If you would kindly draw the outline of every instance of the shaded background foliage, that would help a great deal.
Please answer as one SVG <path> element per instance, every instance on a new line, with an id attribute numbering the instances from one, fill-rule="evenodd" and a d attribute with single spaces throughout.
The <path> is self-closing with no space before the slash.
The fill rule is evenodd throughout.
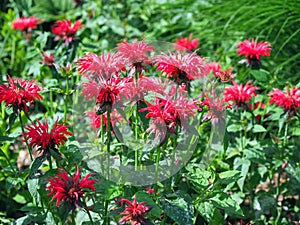
<path id="1" fill-rule="evenodd" d="M 233 0 L 223 1 L 202 0 L 198 1 L 187 0 L 179 1 L 157 1 L 153 0 L 139 1 L 84 1 L 84 5 L 74 8 L 72 0 L 60 1 L 36 0 L 18 0 L 14 1 L 2 0 L 1 9 L 1 22 L 5 21 L 4 14 L 10 7 L 20 16 L 27 16 L 34 15 L 39 18 L 43 18 L 47 22 L 42 25 L 45 30 L 49 30 L 49 25 L 55 20 L 66 18 L 72 19 L 81 18 L 86 27 L 80 37 L 87 48 L 82 51 L 89 50 L 99 51 L 113 48 L 123 39 L 131 40 L 135 38 L 146 38 L 150 40 L 157 40 L 172 41 L 180 36 L 186 36 L 191 33 L 200 40 L 200 53 L 204 56 L 214 56 L 216 60 L 222 60 L 231 64 L 230 57 L 235 54 L 237 42 L 250 37 L 269 41 L 272 45 L 272 56 L 269 63 L 272 68 L 271 74 L 278 79 L 278 85 L 284 85 L 284 81 L 295 83 L 300 75 L 298 62 L 300 57 L 299 48 L 300 27 L 296 25 L 300 23 L 300 15 L 299 0 L 290 1 L 286 0 L 251 1 L 245 0 L 237 1 Z M 2 43 L 9 34 L 3 30 L 1 36 Z M 10 72 L 4 69 L 2 63 L 2 73 Z M 19 69 L 13 73 L 21 73 L 23 69 Z M 1 60 L 6 61 L 2 54 Z M 18 68 L 15 62 L 13 67 Z M 2 48 L 8 45 L 2 44 Z"/>

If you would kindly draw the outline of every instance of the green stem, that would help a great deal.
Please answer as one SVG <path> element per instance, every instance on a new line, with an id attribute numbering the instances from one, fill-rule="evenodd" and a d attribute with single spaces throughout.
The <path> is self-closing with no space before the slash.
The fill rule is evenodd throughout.
<path id="1" fill-rule="evenodd" d="M 9 159 L 3 151 L 2 148 L 0 148 L 1 152 L 0 150 L 1 153 L 4 157 L 8 163 L 12 170 L 16 178 L 17 176 L 17 174 Z"/>
<path id="2" fill-rule="evenodd" d="M 159 169 L 160 155 L 161 154 L 160 147 L 158 147 L 157 150 L 156 161 L 156 165 L 155 178 L 155 182 L 158 182 L 158 177 Z"/>
<path id="3" fill-rule="evenodd" d="M 111 133 L 111 126 L 110 121 L 111 123 L 110 112 L 110 107 L 107 111 L 107 178 L 109 181 L 110 177 L 110 149 Z"/>
<path id="4" fill-rule="evenodd" d="M 25 132 L 23 123 L 21 113 L 20 111 L 18 114 L 21 126 L 22 133 L 24 133 Z M 26 145 L 28 150 L 31 162 L 33 162 L 33 157 L 32 156 L 31 149 L 28 144 L 27 140 L 25 140 Z"/>
<path id="5" fill-rule="evenodd" d="M 67 119 L 68 102 L 69 96 L 69 84 L 68 77 L 65 78 L 67 78 L 66 81 L 66 95 L 65 100 L 64 104 L 65 102 L 64 115 L 64 121 L 68 120 Z"/>
<path id="6" fill-rule="evenodd" d="M 135 139 L 138 140 L 138 105 L 136 104 L 134 112 L 134 120 L 135 122 L 134 121 L 135 133 Z M 135 152 L 135 169 L 136 171 L 139 164 L 139 149 L 136 149 Z"/>
<path id="7" fill-rule="evenodd" d="M 52 171 L 53 168 L 51 156 L 50 154 L 48 161 L 49 161 L 49 166 Z"/>
<path id="8" fill-rule="evenodd" d="M 283 147 L 286 147 L 287 145 L 287 140 L 288 142 L 287 138 L 288 139 L 287 137 L 289 125 L 289 123 L 290 122 L 286 121 L 285 128 L 284 136 L 284 140 Z M 282 150 L 282 156 L 284 154 Z"/>
<path id="9" fill-rule="evenodd" d="M 175 151 L 177 146 L 177 138 L 175 138 L 177 137 L 173 138 L 173 150 L 172 155 L 171 168 L 170 172 L 169 185 L 169 189 L 167 190 L 171 190 L 173 177 L 173 173 L 176 153 Z"/>
<path id="10" fill-rule="evenodd" d="M 94 222 L 91 215 L 89 210 L 87 208 L 86 211 L 88 215 L 90 221 L 92 225 L 94 225 Z"/>
<path id="11" fill-rule="evenodd" d="M 50 88 L 49 94 L 50 98 L 50 102 L 51 106 L 50 104 L 50 111 L 52 117 L 54 113 L 53 100 L 53 92 Z"/>
<path id="12" fill-rule="evenodd" d="M 105 224 L 109 225 L 110 223 L 110 219 L 108 215 L 108 210 L 109 200 L 105 200 L 105 214 L 104 223 L 102 224 L 107 225 Z"/>

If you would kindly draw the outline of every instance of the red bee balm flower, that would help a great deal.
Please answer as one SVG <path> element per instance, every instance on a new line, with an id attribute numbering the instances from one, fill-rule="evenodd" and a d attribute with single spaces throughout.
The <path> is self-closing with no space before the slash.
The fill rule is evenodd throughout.
<path id="1" fill-rule="evenodd" d="M 285 92 L 281 90 L 274 88 L 269 95 L 271 98 L 270 97 L 270 102 L 279 106 L 286 110 L 296 114 L 300 108 L 300 88 L 295 87 L 291 87 L 291 88 L 286 87 L 286 88 Z"/>
<path id="2" fill-rule="evenodd" d="M 134 198 L 133 202 L 130 202 L 130 201 L 126 199 L 122 199 L 121 202 L 122 206 L 125 202 L 127 205 L 124 211 L 119 214 L 125 215 L 120 219 L 118 224 L 125 224 L 129 222 L 131 222 L 132 225 L 139 225 L 146 224 L 145 217 L 147 216 L 147 212 L 148 212 L 153 208 L 150 206 L 143 206 L 147 203 L 145 202 L 138 203 L 136 199 L 136 196 L 134 196 Z"/>
<path id="3" fill-rule="evenodd" d="M 188 83 L 196 78 L 194 77 L 201 77 L 206 76 L 209 72 L 207 65 L 205 63 L 204 59 L 194 53 L 196 52 L 190 53 L 186 53 L 180 52 L 182 53 L 171 53 L 168 55 L 161 55 L 156 57 L 155 60 L 158 66 L 157 69 L 167 74 L 167 76 L 171 78 L 178 84 L 190 84 Z"/>
<path id="4" fill-rule="evenodd" d="M 192 34 L 190 34 L 188 38 L 184 38 L 184 37 L 179 38 L 176 42 L 175 49 L 178 50 L 191 50 L 189 51 L 196 49 L 198 46 L 198 39 L 192 39 Z"/>
<path id="5" fill-rule="evenodd" d="M 27 125 L 26 129 L 29 131 L 25 132 L 24 131 L 25 141 L 30 140 L 29 146 L 35 147 L 36 146 L 44 150 L 48 153 L 50 149 L 55 150 L 57 146 L 61 145 L 60 144 L 64 145 L 64 144 L 67 140 L 66 134 L 67 135 L 72 136 L 73 134 L 67 130 L 68 126 L 67 126 L 62 123 L 63 124 L 58 124 L 58 119 L 54 124 L 54 125 L 50 131 L 49 133 L 49 126 L 47 122 L 42 123 L 38 120 L 37 119 L 37 124 L 32 123 L 32 126 Z"/>
<path id="6" fill-rule="evenodd" d="M 108 109 L 110 110 L 113 105 L 116 104 L 117 99 L 119 103 L 122 99 L 122 98 L 124 91 L 125 84 L 131 80 L 123 77 L 122 81 L 119 76 L 118 78 L 117 75 L 115 78 L 111 77 L 111 78 L 107 80 L 101 79 L 99 77 L 98 82 L 91 80 L 89 82 L 81 84 L 84 88 L 83 89 L 82 94 L 86 96 L 87 99 L 92 99 L 90 98 L 96 97 L 96 102 L 99 106 L 99 112 L 105 113 L 104 112 Z"/>
<path id="7" fill-rule="evenodd" d="M 267 42 L 262 41 L 258 43 L 257 42 L 257 41 L 252 38 L 252 39 L 251 43 L 249 40 L 245 40 L 237 45 L 239 47 L 237 51 L 239 55 L 244 55 L 248 58 L 254 58 L 258 60 L 260 59 L 260 56 L 270 56 L 271 48 L 270 49 L 271 44 Z"/>
<path id="8" fill-rule="evenodd" d="M 62 39 L 64 40 L 66 44 L 68 44 L 75 40 L 75 35 L 78 30 L 82 27 L 81 21 L 79 20 L 78 20 L 72 25 L 70 21 L 71 20 L 60 20 L 62 21 L 58 21 L 53 25 L 52 29 L 52 33 L 57 35 L 55 39 L 56 41 Z"/>
<path id="9" fill-rule="evenodd" d="M 117 53 L 110 52 L 106 54 L 103 53 L 99 56 L 95 54 L 91 53 L 87 53 L 85 57 L 78 59 L 77 63 L 78 65 L 78 72 L 90 78 L 102 77 L 103 78 L 108 79 L 119 72 L 125 66 L 124 61 L 127 61 L 121 55 Z"/>
<path id="10" fill-rule="evenodd" d="M 151 46 L 144 42 L 144 40 L 137 42 L 137 40 L 135 40 L 131 43 L 127 43 L 129 42 L 124 41 L 120 44 L 118 44 L 118 51 L 123 58 L 126 59 L 131 63 L 138 63 L 143 62 L 143 61 L 148 59 L 150 57 L 145 53 L 154 51 L 156 49 L 152 46 Z"/>
<path id="11" fill-rule="evenodd" d="M 13 107 L 14 112 L 19 113 L 22 109 L 26 113 L 27 113 L 29 109 L 28 104 L 31 105 L 33 104 L 35 99 L 40 100 L 42 99 L 42 97 L 39 93 L 42 89 L 32 81 L 25 80 L 19 79 L 14 79 L 10 77 L 9 78 L 9 83 L 7 84 L 0 84 L 0 102 L 4 101 L 6 104 L 6 106 L 9 106 Z"/>
<path id="12" fill-rule="evenodd" d="M 214 90 L 212 90 L 211 97 L 207 94 L 205 94 L 205 99 L 202 104 L 207 106 L 209 110 L 209 112 L 204 116 L 202 121 L 206 121 L 210 119 L 211 119 L 212 125 L 216 127 L 217 124 L 224 124 L 225 126 L 226 121 L 225 116 L 225 112 L 227 108 L 231 108 L 231 105 L 225 103 L 227 102 L 222 98 L 218 98 Z"/>
<path id="13" fill-rule="evenodd" d="M 233 86 L 225 88 L 224 93 L 224 97 L 226 102 L 233 101 L 235 105 L 239 107 L 241 106 L 252 99 L 253 96 L 257 96 L 256 95 L 255 91 L 259 88 L 258 87 L 252 86 L 251 82 L 249 80 L 245 85 L 241 84 L 242 85 L 239 85 L 235 82 L 233 82 Z"/>
<path id="14" fill-rule="evenodd" d="M 61 201 L 63 203 L 67 202 L 71 211 L 78 207 L 80 208 L 86 205 L 82 200 L 87 188 L 95 192 L 97 191 L 93 185 L 98 183 L 94 179 L 89 179 L 94 173 L 89 173 L 88 175 L 81 179 L 80 169 L 79 171 L 78 167 L 76 173 L 71 177 L 67 174 L 68 173 L 64 170 L 57 169 L 59 173 L 55 176 L 48 179 L 48 185 L 45 189 L 49 190 L 48 196 L 53 195 L 52 200 L 56 199 L 56 207 L 60 206 L 59 205 Z"/>
<path id="15" fill-rule="evenodd" d="M 32 16 L 28 18 L 24 17 L 15 19 L 12 23 L 13 30 L 14 29 L 24 31 L 28 31 L 30 29 L 35 29 L 40 22 L 40 20 L 33 16 Z"/>

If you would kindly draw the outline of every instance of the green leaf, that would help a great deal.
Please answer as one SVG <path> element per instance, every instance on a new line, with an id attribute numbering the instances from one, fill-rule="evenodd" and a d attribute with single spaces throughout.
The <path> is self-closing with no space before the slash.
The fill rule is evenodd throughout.
<path id="1" fill-rule="evenodd" d="M 22 185 L 23 181 L 20 177 L 16 178 L 11 177 L 7 177 L 5 181 L 6 181 L 6 189 L 8 190 L 12 188 L 17 188 L 17 189 Z"/>
<path id="2" fill-rule="evenodd" d="M 161 210 L 153 200 L 151 196 L 147 193 L 140 191 L 136 193 L 136 195 L 138 202 L 142 202 L 144 201 L 146 202 L 148 206 L 152 206 L 153 207 L 149 213 L 151 215 L 156 216 L 154 217 L 159 218 L 162 213 L 162 211 Z"/>
<path id="3" fill-rule="evenodd" d="M 163 211 L 164 209 L 165 214 L 175 221 L 178 225 L 192 225 L 193 223 L 193 209 L 192 202 L 189 202 L 189 201 L 185 195 L 185 199 L 182 194 L 176 193 L 172 196 L 176 197 L 175 199 L 171 199 L 163 198 L 165 199 L 160 199 L 162 205 Z"/>
<path id="4" fill-rule="evenodd" d="M 236 170 L 240 170 L 240 177 L 237 183 L 241 191 L 243 191 L 243 188 L 245 180 L 251 164 L 251 162 L 250 160 L 238 157 L 234 159 L 234 169 Z"/>
<path id="5" fill-rule="evenodd" d="M 0 136 L 0 142 L 11 142 L 11 143 L 15 141 L 15 138 L 13 137 L 4 136 Z"/>
<path id="6" fill-rule="evenodd" d="M 211 202 L 201 202 L 200 204 L 196 204 L 195 207 L 196 209 L 200 214 L 208 223 L 209 224 L 213 225 L 218 224 L 224 224 L 224 221 L 223 216 Z"/>
<path id="7" fill-rule="evenodd" d="M 216 207 L 222 209 L 228 214 L 232 216 L 243 216 L 243 213 L 238 203 L 233 200 L 228 194 L 221 192 L 215 192 L 211 198 L 209 198 L 215 206 Z"/>
<path id="8" fill-rule="evenodd" d="M 43 163 L 46 159 L 47 158 L 43 155 L 35 159 L 31 166 L 29 176 L 33 176 L 37 171 L 39 168 Z"/>
<path id="9" fill-rule="evenodd" d="M 266 129 L 261 125 L 256 124 L 255 126 L 254 124 L 253 131 L 254 133 L 265 132 L 266 132 Z"/>
<path id="10" fill-rule="evenodd" d="M 240 176 L 240 171 L 234 170 L 229 170 L 231 171 L 226 171 L 219 174 L 220 180 L 221 178 L 221 183 L 224 184 L 229 184 L 237 181 L 237 180 Z"/>
<path id="11" fill-rule="evenodd" d="M 271 80 L 271 77 L 269 72 L 265 70 L 261 69 L 259 70 L 251 70 L 250 73 L 254 76 L 257 81 L 262 82 L 266 82 Z"/>
<path id="12" fill-rule="evenodd" d="M 300 167 L 292 164 L 290 163 L 288 163 L 285 169 L 286 172 L 295 179 L 296 179 L 296 180 L 300 185 Z"/>
<path id="13" fill-rule="evenodd" d="M 25 197 L 19 194 L 18 194 L 14 196 L 13 199 L 13 200 L 17 202 L 17 203 L 24 204 L 27 202 L 25 198 L 23 198 Z"/>
<path id="14" fill-rule="evenodd" d="M 253 206 L 255 210 L 257 210 L 259 215 L 264 213 L 268 210 L 274 207 L 276 203 L 276 202 L 275 198 L 271 194 L 264 192 L 260 192 L 255 196 Z"/>
<path id="15" fill-rule="evenodd" d="M 242 126 L 239 124 L 232 124 L 228 126 L 227 129 L 228 132 L 236 132 L 242 130 Z"/>
<path id="16" fill-rule="evenodd" d="M 30 193 L 33 199 L 37 199 L 36 200 L 38 203 L 40 199 L 40 196 L 38 192 L 39 186 L 39 179 L 35 178 L 31 179 L 28 179 L 27 182 L 28 190 Z"/>

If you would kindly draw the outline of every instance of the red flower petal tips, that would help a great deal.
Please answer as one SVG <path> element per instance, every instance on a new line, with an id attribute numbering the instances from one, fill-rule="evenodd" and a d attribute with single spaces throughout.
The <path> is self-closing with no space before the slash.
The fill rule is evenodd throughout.
<path id="1" fill-rule="evenodd" d="M 296 114 L 300 108 L 300 88 L 295 87 L 291 87 L 291 88 L 286 87 L 284 91 L 275 88 L 269 93 L 270 99 L 270 103 L 272 103 L 276 105 L 281 107 L 287 111 L 289 111 Z"/>
<path id="2" fill-rule="evenodd" d="M 181 50 L 191 50 L 189 51 L 195 50 L 198 46 L 198 39 L 192 39 L 192 34 L 190 34 L 188 38 L 184 38 L 184 37 L 179 38 L 176 42 L 175 49 L 180 51 Z"/>
<path id="3" fill-rule="evenodd" d="M 48 186 L 45 188 L 49 191 L 48 196 L 53 195 L 52 200 L 56 199 L 56 207 L 59 207 L 60 202 L 68 204 L 70 210 L 74 210 L 77 207 L 81 208 L 86 206 L 82 199 L 88 188 L 96 193 L 96 189 L 93 185 L 98 183 L 93 179 L 89 179 L 94 173 L 90 173 L 81 179 L 81 173 L 78 167 L 76 173 L 72 177 L 68 175 L 66 171 L 58 169 L 58 173 L 56 176 L 48 178 Z"/>
<path id="4" fill-rule="evenodd" d="M 258 87 L 253 86 L 249 80 L 245 85 L 241 84 L 239 85 L 235 82 L 233 82 L 233 86 L 225 88 L 224 93 L 224 98 L 226 102 L 233 101 L 236 106 L 240 107 L 244 105 L 247 102 L 251 100 L 253 96 L 257 96 L 256 95 L 255 91 L 258 90 Z"/>
<path id="5" fill-rule="evenodd" d="M 248 59 L 240 61 L 242 62 L 246 62 L 247 66 L 251 66 L 254 69 L 259 69 L 261 66 L 260 57 L 263 56 L 270 56 L 271 48 L 271 44 L 267 42 L 262 41 L 258 43 L 257 42 L 257 41 L 252 38 L 252 41 L 248 40 L 244 40 L 244 41 L 237 44 L 238 48 L 237 53 L 240 55 L 246 55 L 244 56 Z"/>
<path id="6" fill-rule="evenodd" d="M 62 39 L 64 40 L 66 45 L 67 45 L 73 41 L 74 41 L 76 37 L 75 36 L 76 32 L 82 27 L 82 24 L 80 20 L 78 20 L 73 24 L 71 24 L 70 20 L 63 20 L 59 21 L 55 21 L 57 22 L 52 26 L 52 33 L 56 35 L 55 39 L 56 41 Z"/>
<path id="7" fill-rule="evenodd" d="M 16 30 L 27 31 L 31 29 L 35 29 L 37 26 L 37 25 L 42 21 L 37 18 L 33 16 L 29 17 L 24 17 L 15 19 L 12 23 L 12 28 Z"/>
<path id="8" fill-rule="evenodd" d="M 124 215 L 121 219 L 120 219 L 118 224 L 122 225 L 123 224 L 127 224 L 125 223 L 131 222 L 132 225 L 139 225 L 146 224 L 145 218 L 147 217 L 147 213 L 153 208 L 150 206 L 145 206 L 146 202 L 142 202 L 138 203 L 136 197 L 135 195 L 132 203 L 130 201 L 126 199 L 122 199 L 121 201 L 121 205 L 123 205 L 125 202 L 127 205 L 124 211 L 119 214 Z"/>
<path id="9" fill-rule="evenodd" d="M 33 104 L 35 100 L 42 100 L 42 96 L 39 93 L 42 89 L 31 80 L 14 79 L 10 77 L 9 78 L 9 83 L 7 84 L 0 84 L 0 102 L 4 101 L 6 104 L 6 106 L 11 106 L 13 109 L 15 113 L 19 113 L 22 109 L 26 113 L 28 112 L 29 108 L 29 106 Z"/>
<path id="10" fill-rule="evenodd" d="M 195 52 L 191 53 L 183 53 L 177 52 L 179 53 L 169 53 L 169 55 L 164 54 L 156 57 L 155 61 L 157 64 L 157 70 L 161 70 L 162 72 L 166 73 L 169 78 L 172 78 L 173 81 L 178 84 L 190 84 L 188 83 L 196 78 L 194 77 L 201 77 L 206 76 L 209 72 L 207 65 L 205 64 L 205 60 L 196 54 Z"/>
<path id="11" fill-rule="evenodd" d="M 254 58 L 258 60 L 259 60 L 261 56 L 270 56 L 271 48 L 270 49 L 271 44 L 267 42 L 262 41 L 258 43 L 257 42 L 257 41 L 252 38 L 252 42 L 248 39 L 241 42 L 237 45 L 239 47 L 237 51 L 239 55 L 244 55 L 248 58 Z"/>
<path id="12" fill-rule="evenodd" d="M 144 61 L 149 59 L 149 56 L 145 53 L 150 52 L 151 52 L 155 50 L 155 47 L 151 46 L 148 44 L 143 40 L 138 42 L 139 41 L 135 40 L 131 43 L 127 43 L 129 42 L 124 41 L 120 44 L 118 44 L 118 51 L 123 58 L 127 59 L 129 63 L 133 64 L 136 63 L 140 63 Z"/>
<path id="13" fill-rule="evenodd" d="M 56 120 L 53 126 L 49 132 L 49 126 L 47 122 L 47 121 L 42 123 L 38 120 L 37 119 L 37 124 L 33 123 L 32 124 L 31 126 L 27 125 L 26 128 L 27 132 L 24 132 L 25 139 L 26 141 L 30 141 L 29 146 L 41 148 L 41 149 L 45 151 L 43 152 L 48 154 L 50 149 L 55 150 L 57 146 L 62 145 L 67 141 L 67 137 L 65 136 L 72 136 L 73 134 L 69 131 L 68 130 L 68 126 L 67 126 L 62 123 L 63 124 L 58 124 L 58 120 Z"/>

